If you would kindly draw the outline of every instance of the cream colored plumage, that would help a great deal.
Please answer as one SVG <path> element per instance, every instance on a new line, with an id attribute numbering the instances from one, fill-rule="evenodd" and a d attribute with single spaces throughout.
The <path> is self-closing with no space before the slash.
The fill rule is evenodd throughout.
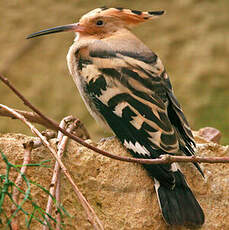
<path id="1" fill-rule="evenodd" d="M 120 141 L 135 158 L 156 158 L 163 154 L 175 154 L 182 152 L 187 155 L 193 155 L 195 144 L 189 125 L 174 95 L 170 81 L 161 60 L 130 31 L 130 27 L 163 14 L 165 11 L 155 11 L 147 12 L 118 8 L 109 8 L 103 7 L 94 10 L 83 16 L 78 23 L 57 27 L 32 34 L 29 38 L 47 34 L 65 31 L 76 31 L 76 38 L 68 53 L 67 58 L 69 70 L 88 109 L 95 119 L 101 121 L 110 127 Z M 167 165 L 143 165 L 155 182 L 155 187 L 164 219 L 168 224 L 177 225 L 201 225 L 204 221 L 204 215 L 202 210 L 188 186 L 177 164 Z M 202 173 L 197 163 L 196 168 Z"/>

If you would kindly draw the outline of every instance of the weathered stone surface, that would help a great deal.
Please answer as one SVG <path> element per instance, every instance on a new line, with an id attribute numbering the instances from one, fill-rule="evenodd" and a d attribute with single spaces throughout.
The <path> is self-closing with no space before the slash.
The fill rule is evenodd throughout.
<path id="1" fill-rule="evenodd" d="M 211 127 L 203 127 L 205 128 L 201 128 L 198 132 L 198 135 L 202 137 L 208 141 L 214 142 L 219 144 L 220 142 L 220 140 L 222 136 L 221 132 L 215 128 Z"/>
<path id="2" fill-rule="evenodd" d="M 166 226 L 160 213 L 152 181 L 147 175 L 140 165 L 131 163 L 117 161 L 104 157 L 85 148 L 70 140 L 68 150 L 62 160 L 71 173 L 80 189 L 90 203 L 101 220 L 106 230 L 145 230 L 184 229 L 190 229 L 185 227 L 170 227 Z M 202 228 L 204 230 L 229 229 L 229 168 L 227 164 L 206 164 L 202 165 L 203 170 L 206 178 L 202 179 L 196 169 L 190 164 L 183 163 L 181 166 L 189 184 L 204 210 L 206 217 L 206 221 Z M 71 186 L 63 175 L 61 179 L 62 197 L 63 206 L 70 213 L 71 217 L 63 217 L 64 224 L 63 229 L 80 229 L 85 230 L 93 229 L 87 219 L 84 211 L 73 192 Z M 32 152 L 32 163 L 37 163 L 43 160 L 51 159 L 51 168 L 37 167 L 29 167 L 27 175 L 31 180 L 35 181 L 48 189 L 50 183 L 54 161 L 46 148 L 40 147 Z M 12 164 L 21 164 L 23 159 L 23 150 L 22 143 L 32 138 L 17 134 L 0 135 L 0 148 Z M 221 146 L 214 143 L 207 143 L 201 142 L 205 144 L 199 145 L 197 154 L 203 156 L 229 156 L 228 146 Z M 95 144 L 100 148 L 118 155 L 130 156 L 119 143 L 116 139 L 111 139 Z M 36 187 L 32 185 L 31 195 L 38 204 L 44 208 L 47 200 L 47 194 Z M 25 219 L 22 213 L 20 213 L 20 229 L 25 229 Z M 1 159 L 0 164 L 0 174 L 5 173 L 5 164 Z M 33 220 L 31 229 L 40 229 L 42 226 Z M 8 199 L 4 204 L 4 208 L 9 212 L 9 206 L 10 202 Z M 27 202 L 23 207 L 31 213 L 31 206 Z M 16 172 L 12 172 L 10 175 L 11 180 L 15 180 L 16 176 Z M 197 142 L 202 139 L 197 137 Z"/>

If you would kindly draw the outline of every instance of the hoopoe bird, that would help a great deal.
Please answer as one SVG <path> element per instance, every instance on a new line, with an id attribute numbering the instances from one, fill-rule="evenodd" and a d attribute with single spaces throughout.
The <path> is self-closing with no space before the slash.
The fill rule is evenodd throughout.
<path id="1" fill-rule="evenodd" d="M 70 48 L 67 57 L 68 68 L 81 95 L 90 113 L 97 121 L 101 121 L 110 127 L 122 144 L 134 157 L 154 159 L 164 154 L 177 154 L 182 153 L 188 156 L 195 155 L 195 142 L 189 125 L 175 96 L 167 73 L 159 57 L 154 53 L 130 31 L 130 27 L 150 20 L 162 15 L 165 11 L 152 11 L 144 12 L 130 9 L 101 7 L 91 11 L 83 16 L 77 23 L 56 27 L 31 34 L 26 38 L 31 38 L 48 34 L 67 31 L 74 31 L 76 36 L 73 44 Z M 168 225 L 186 225 L 199 226 L 204 223 L 204 215 L 203 211 L 188 185 L 177 163 L 170 164 L 143 165 L 150 177 L 154 179 L 157 196 L 164 220 Z M 195 165 L 202 175 L 204 175 L 197 163 Z"/>

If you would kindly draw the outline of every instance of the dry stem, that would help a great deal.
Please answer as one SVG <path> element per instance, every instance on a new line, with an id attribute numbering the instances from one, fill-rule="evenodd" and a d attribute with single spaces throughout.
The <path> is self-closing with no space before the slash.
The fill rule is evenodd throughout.
<path id="1" fill-rule="evenodd" d="M 15 109 L 15 111 L 19 113 L 24 116 L 27 120 L 31 122 L 40 124 L 48 128 L 52 128 L 53 130 L 53 126 L 48 122 L 41 118 L 40 116 L 33 112 L 24 111 Z M 14 119 L 17 119 L 14 115 L 9 112 L 5 110 L 1 110 L 0 108 L 0 116 L 10 117 Z"/>
<path id="2" fill-rule="evenodd" d="M 31 152 L 33 147 L 33 143 L 31 142 L 27 142 L 29 143 L 24 144 L 24 158 L 22 166 L 20 172 L 17 177 L 15 183 L 16 186 L 20 188 L 23 180 L 22 175 L 26 174 L 27 166 L 29 164 L 31 157 Z M 20 203 L 19 202 L 19 197 L 20 193 L 18 189 L 14 186 L 13 189 L 13 193 L 12 197 L 16 204 Z M 19 230 L 19 226 L 18 217 L 17 214 L 12 220 L 12 229 L 15 230 Z M 17 208 L 15 204 L 13 204 L 11 208 L 11 213 L 13 213 L 15 212 Z"/>
<path id="3" fill-rule="evenodd" d="M 56 191 L 55 198 L 56 196 L 57 207 L 59 206 L 60 202 L 60 190 L 61 192 L 60 187 L 61 183 L 60 176 L 60 172 L 57 176 Z M 56 212 L 56 222 L 57 220 L 56 226 L 56 230 L 60 230 L 61 228 L 61 216 L 59 212 Z"/>
<path id="4" fill-rule="evenodd" d="M 58 131 L 58 127 L 57 129 L 55 125 L 54 127 L 50 122 L 48 122 L 42 118 L 37 113 L 14 109 L 17 112 L 21 114 L 30 122 L 39 124 L 45 126 L 47 128 L 52 129 Z M 0 109 L 0 116 L 9 117 L 13 119 L 18 119 L 14 115 L 7 111 L 3 110 Z M 80 125 L 81 130 L 82 129 L 85 136 L 85 139 L 89 139 L 90 137 L 88 132 L 82 123 Z"/>
<path id="5" fill-rule="evenodd" d="M 49 191 L 50 195 L 48 198 L 48 200 L 46 209 L 46 216 L 48 219 L 48 215 L 47 214 L 51 214 L 52 205 L 53 201 L 53 197 L 55 196 L 55 188 L 57 191 L 57 184 L 59 185 L 61 184 L 57 183 L 58 179 L 60 179 L 60 167 L 57 161 L 55 164 L 55 165 L 52 179 L 50 185 L 50 189 Z M 57 140 L 58 138 L 58 150 L 57 154 L 60 159 L 61 159 L 62 155 L 65 150 L 67 142 L 68 137 L 61 135 L 63 134 L 59 132 L 58 135 Z M 69 116 L 62 119 L 62 121 L 60 123 L 60 127 L 65 128 L 67 127 L 68 123 L 68 122 L 76 120 L 71 116 Z M 74 127 L 74 123 L 67 128 L 68 133 L 69 131 L 70 133 L 73 129 Z M 58 200 L 56 196 L 57 207 L 58 206 L 60 202 L 59 198 L 60 198 L 58 195 Z M 57 226 L 60 226 L 60 218 L 57 218 Z M 43 226 L 43 230 L 47 230 L 48 228 L 47 224 L 46 226 Z"/>
<path id="6" fill-rule="evenodd" d="M 58 208 L 60 203 L 61 203 L 60 193 L 61 191 L 61 180 L 60 167 L 58 163 L 56 161 L 54 172 L 55 170 L 57 175 L 56 182 L 56 189 L 55 193 L 56 201 L 56 207 Z M 71 133 L 76 128 L 76 122 L 75 124 L 76 118 L 75 120 L 72 116 L 68 116 L 61 121 L 60 126 L 61 127 L 65 129 L 67 128 L 67 131 Z M 58 134 L 58 138 L 59 142 L 57 147 L 58 149 L 58 156 L 61 158 L 65 150 L 68 139 L 68 137 L 63 135 L 64 134 L 59 131 Z M 61 217 L 60 212 L 56 212 L 56 222 L 57 220 L 56 226 L 56 230 L 60 230 L 61 228 Z M 73 123 L 68 123 L 71 122 Z M 90 207 L 89 203 L 88 204 Z"/>

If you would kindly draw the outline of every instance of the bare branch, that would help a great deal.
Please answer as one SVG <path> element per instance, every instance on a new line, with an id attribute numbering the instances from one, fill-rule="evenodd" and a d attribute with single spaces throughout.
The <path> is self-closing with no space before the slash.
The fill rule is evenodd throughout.
<path id="1" fill-rule="evenodd" d="M 40 117 L 39 115 L 34 112 L 30 112 L 21 110 L 13 109 L 17 112 L 21 114 L 30 122 L 39 124 L 45 126 L 47 128 L 58 131 L 58 129 L 49 122 L 48 122 Z M 79 121 L 78 127 L 79 127 L 83 134 L 83 135 L 80 133 L 83 138 L 86 139 L 90 139 L 90 136 L 87 130 L 83 124 L 83 123 Z M 9 117 L 13 119 L 18 119 L 15 116 L 7 111 L 3 110 L 0 109 L 0 116 Z"/>
<path id="2" fill-rule="evenodd" d="M 58 207 L 61 202 L 60 201 L 60 189 L 61 184 L 60 175 L 60 167 L 58 163 L 56 162 L 55 168 L 54 171 L 57 175 L 56 180 L 56 190 L 55 194 L 56 200 L 56 206 Z M 67 128 L 67 131 L 71 133 L 76 127 L 76 122 L 75 124 L 76 119 L 75 119 L 71 116 L 65 118 L 61 121 L 60 126 L 61 127 L 65 129 Z M 59 139 L 58 146 L 58 156 L 61 158 L 65 150 L 68 139 L 68 137 L 63 135 L 59 130 L 58 135 L 58 141 Z M 56 212 L 56 219 L 57 223 L 56 226 L 56 230 L 60 230 L 61 228 L 61 216 L 59 212 Z M 90 207 L 89 203 L 88 204 Z"/>
<path id="3" fill-rule="evenodd" d="M 56 196 L 57 205 L 61 204 L 60 203 L 60 190 L 61 192 L 60 187 L 61 182 L 60 178 L 60 174 L 58 174 L 56 186 L 56 191 L 55 198 Z M 59 212 L 55 212 L 57 213 L 56 216 L 56 220 L 57 224 L 56 225 L 56 230 L 60 230 L 61 228 L 61 216 Z"/>
<path id="4" fill-rule="evenodd" d="M 55 127 L 54 127 L 48 122 L 43 119 L 37 114 L 33 112 L 24 111 L 15 109 L 15 111 L 23 115 L 28 121 L 42 125 L 48 128 L 55 129 Z M 5 110 L 0 109 L 0 116 L 10 117 L 14 119 L 17 119 L 14 115 L 9 112 Z"/>
<path id="5" fill-rule="evenodd" d="M 17 177 L 15 183 L 16 186 L 13 187 L 13 193 L 12 197 L 15 203 L 18 204 L 19 202 L 19 197 L 20 193 L 17 187 L 20 188 L 23 180 L 22 175 L 26 174 L 27 166 L 29 164 L 31 157 L 31 153 L 33 146 L 32 142 L 27 142 L 29 143 L 24 144 L 24 149 L 25 147 L 24 154 L 24 158 L 22 166 L 20 172 Z M 18 216 L 15 216 L 12 220 L 12 229 L 15 230 L 19 230 L 19 227 Z M 13 213 L 15 212 L 17 208 L 15 204 L 13 204 L 11 208 L 11 213 Z"/>
<path id="6" fill-rule="evenodd" d="M 46 217 L 48 218 L 48 214 L 52 213 L 51 212 L 54 194 L 55 193 L 55 189 L 57 189 L 57 184 L 58 178 L 60 178 L 59 173 L 60 175 L 60 165 L 56 161 L 53 173 L 53 176 L 50 184 L 50 188 L 49 191 L 50 195 L 48 198 L 48 200 L 46 210 Z M 60 159 L 61 159 L 62 156 L 65 149 L 68 138 L 61 133 L 59 131 L 57 141 L 58 139 L 58 148 L 57 146 L 58 151 L 57 154 Z M 65 128 L 67 127 L 68 123 L 68 122 L 76 120 L 71 116 L 68 117 L 64 118 L 60 123 L 60 127 Z M 69 132 L 71 132 L 73 130 L 74 126 L 72 123 L 67 130 Z M 43 230 L 47 230 L 49 226 L 45 225 L 43 226 Z M 58 206 L 60 202 L 59 202 L 56 197 L 57 205 Z M 60 225 L 59 221 L 57 221 L 57 225 L 59 226 Z"/>
<path id="7" fill-rule="evenodd" d="M 10 112 L 19 119 L 23 122 L 30 128 L 32 132 L 40 138 L 45 146 L 49 149 L 52 155 L 56 160 L 60 166 L 64 173 L 67 178 L 71 184 L 75 193 L 80 201 L 85 210 L 86 210 L 88 219 L 93 226 L 95 230 L 102 230 L 104 229 L 99 219 L 96 215 L 93 209 L 89 206 L 87 201 L 80 191 L 76 185 L 67 169 L 58 156 L 55 149 L 54 149 L 42 134 L 30 123 L 20 114 L 16 112 L 12 109 L 4 105 L 0 104 L 0 107 Z"/>

